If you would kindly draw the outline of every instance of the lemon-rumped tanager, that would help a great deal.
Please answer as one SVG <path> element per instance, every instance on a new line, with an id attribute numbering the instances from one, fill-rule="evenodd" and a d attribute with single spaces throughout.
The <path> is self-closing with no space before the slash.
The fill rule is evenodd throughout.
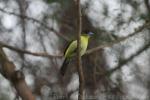
<path id="1" fill-rule="evenodd" d="M 64 57 L 65 59 L 60 70 L 60 72 L 63 76 L 64 75 L 67 69 L 67 66 L 72 58 L 76 55 L 77 49 L 77 40 L 75 40 L 71 42 L 67 48 L 64 54 Z M 85 34 L 85 33 L 81 35 L 81 39 L 80 37 L 81 41 L 81 43 L 80 48 L 81 46 L 80 53 L 82 57 L 85 53 L 88 46 L 88 42 L 90 37 L 93 33 L 92 32 L 88 32 L 88 33 Z"/>

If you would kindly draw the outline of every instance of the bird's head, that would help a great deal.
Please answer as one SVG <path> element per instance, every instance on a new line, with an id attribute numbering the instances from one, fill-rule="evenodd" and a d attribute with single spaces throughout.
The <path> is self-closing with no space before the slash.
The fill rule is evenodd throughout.
<path id="1" fill-rule="evenodd" d="M 94 33 L 90 31 L 83 31 L 83 32 L 82 36 L 86 36 L 86 37 L 90 38 Z"/>

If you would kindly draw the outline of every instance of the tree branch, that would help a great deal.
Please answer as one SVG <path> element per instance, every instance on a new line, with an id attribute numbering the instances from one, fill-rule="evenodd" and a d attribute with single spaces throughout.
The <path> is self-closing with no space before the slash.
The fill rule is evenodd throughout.
<path id="1" fill-rule="evenodd" d="M 101 75 L 102 76 L 109 76 L 115 72 L 120 69 L 126 64 L 132 60 L 139 55 L 144 51 L 148 50 L 150 47 L 150 42 L 148 43 L 140 49 L 135 53 L 128 58 L 129 59 L 121 60 L 118 65 L 119 66 L 117 66 L 114 68 Z"/>
<path id="2" fill-rule="evenodd" d="M 12 15 L 23 18 L 29 20 L 30 20 L 39 24 L 45 28 L 50 31 L 52 31 L 58 35 L 59 36 L 63 38 L 64 40 L 69 41 L 70 41 L 70 39 L 62 34 L 58 32 L 54 29 L 51 27 L 50 27 L 44 23 L 36 19 L 25 15 L 21 15 L 13 12 L 7 11 L 2 8 L 0 8 L 0 11 L 4 13 Z"/>
<path id="3" fill-rule="evenodd" d="M 22 30 L 23 33 L 21 34 L 22 38 L 22 44 L 23 44 L 22 48 L 25 50 L 27 46 L 26 41 L 26 21 L 24 17 L 20 17 L 21 26 Z M 26 16 L 26 8 L 25 10 L 26 6 L 26 0 L 16 0 L 18 3 L 21 16 Z M 20 56 L 21 57 L 23 61 L 22 64 L 22 68 L 24 68 L 25 64 L 24 62 L 25 58 L 24 53 L 21 53 Z"/>
<path id="4" fill-rule="evenodd" d="M 136 35 L 143 30 L 150 27 L 150 22 L 146 22 L 145 24 L 136 29 L 135 30 L 135 31 L 126 37 L 120 38 L 111 42 L 112 43 L 107 43 L 103 45 L 101 45 L 97 47 L 93 48 L 89 50 L 88 49 L 86 53 L 87 55 L 95 52 L 98 51 L 103 48 L 108 47 L 112 47 L 114 45 L 124 41 L 131 37 L 135 36 Z"/>
<path id="5" fill-rule="evenodd" d="M 21 100 L 35 100 L 35 98 L 32 93 L 28 86 L 27 85 L 25 81 L 25 79 L 24 74 L 20 71 L 18 70 L 17 72 L 15 69 L 15 65 L 11 62 L 9 61 L 2 48 L 0 46 L 0 63 L 2 64 L 1 68 L 2 66 L 1 70 L 2 68 L 2 75 L 6 78 L 12 83 L 20 97 L 23 99 Z"/>
<path id="6" fill-rule="evenodd" d="M 84 85 L 84 78 L 82 64 L 81 55 L 80 51 L 81 45 L 81 39 L 80 35 L 81 37 L 82 23 L 82 18 L 81 11 L 80 0 L 77 0 L 77 2 L 75 2 L 77 6 L 77 32 L 78 30 L 77 34 L 78 32 L 77 37 L 77 66 L 79 77 L 79 89 L 78 100 L 84 100 L 84 95 L 83 97 L 84 93 L 83 95 Z"/>
<path id="7" fill-rule="evenodd" d="M 0 43 L 0 47 L 4 47 L 15 51 L 19 53 L 28 54 L 35 56 L 47 57 L 50 58 L 54 57 L 59 58 L 63 57 L 63 55 L 50 55 L 46 53 L 37 53 L 29 51 L 16 48 L 12 46 L 10 46 L 1 42 Z"/>
<path id="8" fill-rule="evenodd" d="M 144 0 L 144 2 L 148 12 L 148 15 L 150 13 L 150 9 L 149 0 Z"/>
<path id="9" fill-rule="evenodd" d="M 124 65 L 128 63 L 128 62 L 132 60 L 139 55 L 144 51 L 148 50 L 150 46 L 150 43 L 146 45 L 137 52 L 134 54 L 129 58 L 125 60 L 121 61 L 120 62 L 118 66 L 108 72 L 111 74 L 117 70 L 122 68 L 123 66 Z"/>

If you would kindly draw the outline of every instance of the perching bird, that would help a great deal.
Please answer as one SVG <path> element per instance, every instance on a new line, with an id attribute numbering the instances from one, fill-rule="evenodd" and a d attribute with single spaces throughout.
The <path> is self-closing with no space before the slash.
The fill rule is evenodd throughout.
<path id="1" fill-rule="evenodd" d="M 60 70 L 60 72 L 63 76 L 64 75 L 67 69 L 67 66 L 72 58 L 76 55 L 77 49 L 77 40 L 74 40 L 74 42 L 73 40 L 67 48 L 64 55 L 65 59 Z M 89 33 L 83 34 L 81 36 L 81 46 L 80 44 L 81 48 L 81 51 L 80 52 L 82 57 L 84 55 L 88 46 L 88 42 L 90 37 L 93 33 L 91 32 L 87 32 Z"/>

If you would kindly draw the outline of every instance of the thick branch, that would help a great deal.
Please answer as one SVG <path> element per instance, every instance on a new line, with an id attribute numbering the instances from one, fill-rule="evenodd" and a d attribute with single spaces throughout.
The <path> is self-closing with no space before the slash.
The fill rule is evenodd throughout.
<path id="1" fill-rule="evenodd" d="M 37 53 L 29 51 L 16 48 L 17 47 L 10 46 L 1 42 L 0 41 L 0 46 L 3 47 L 13 50 L 19 53 L 28 54 L 35 56 L 48 57 L 48 58 L 57 57 L 62 57 L 64 55 L 50 55 L 46 53 Z"/>
<path id="2" fill-rule="evenodd" d="M 15 69 L 15 65 L 11 62 L 10 62 L 2 49 L 1 47 L 0 50 L 0 62 L 2 65 L 2 75 L 9 80 L 10 80 L 10 81 L 14 86 L 17 92 L 22 99 L 23 100 L 35 100 L 35 98 L 32 93 L 28 86 L 27 85 L 25 81 L 25 78 L 22 72 L 20 71 L 16 71 Z"/>
<path id="3" fill-rule="evenodd" d="M 147 9 L 148 13 L 150 13 L 150 9 L 149 0 L 144 0 L 145 5 Z"/>
<path id="4" fill-rule="evenodd" d="M 77 0 L 77 4 L 76 2 L 77 6 L 77 32 L 78 30 L 77 34 L 78 32 L 77 37 L 78 35 L 77 40 L 77 66 L 79 77 L 79 89 L 78 100 L 84 100 L 84 95 L 83 97 L 84 93 L 83 95 L 84 83 L 84 78 L 82 65 L 81 56 L 80 50 L 81 46 L 81 40 L 80 35 L 81 37 L 82 23 L 82 18 L 81 13 L 80 0 Z"/>

